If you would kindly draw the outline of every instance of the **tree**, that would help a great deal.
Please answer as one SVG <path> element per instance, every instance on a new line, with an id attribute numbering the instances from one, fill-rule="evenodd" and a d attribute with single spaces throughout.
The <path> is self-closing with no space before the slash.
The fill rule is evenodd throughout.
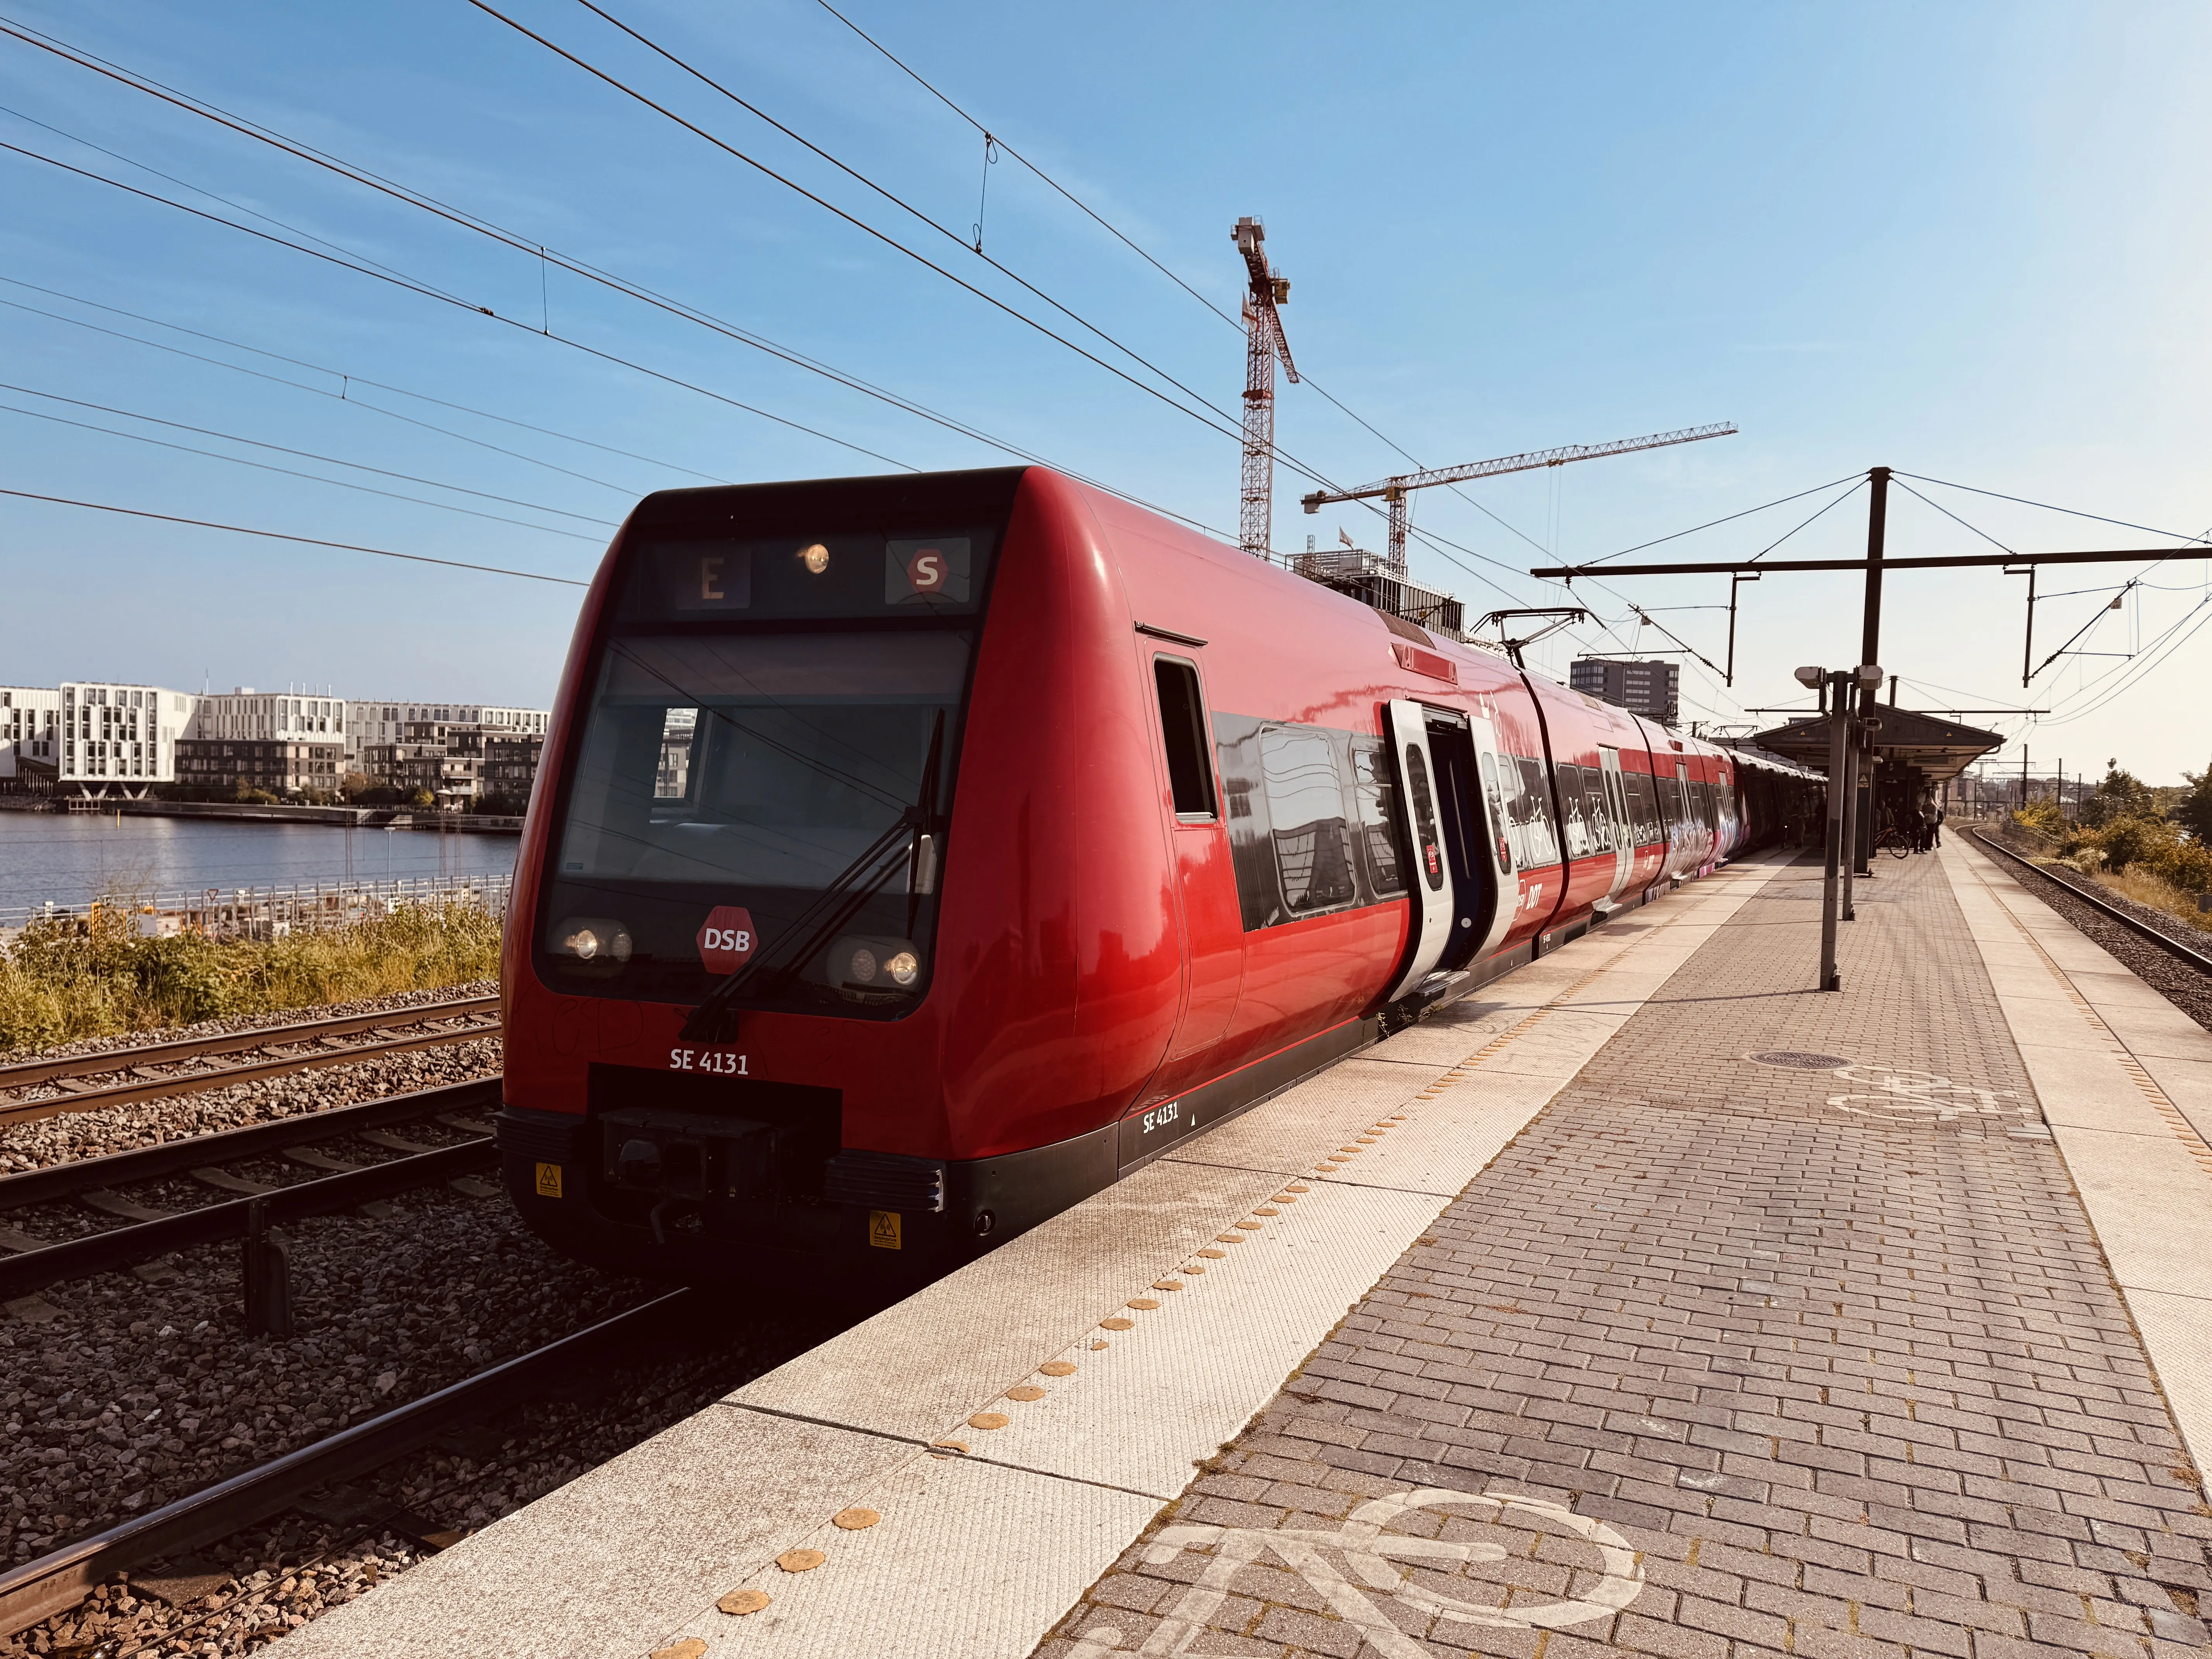
<path id="1" fill-rule="evenodd" d="M 2092 828 L 2099 828 L 2123 818 L 2159 818 L 2154 792 L 2135 775 L 2118 766 L 2116 759 L 2108 760 L 2108 773 L 2094 793 L 2081 803 L 2079 815 L 2081 822 Z"/>
<path id="2" fill-rule="evenodd" d="M 2197 842 L 2212 845 L 2212 763 L 2209 763 L 2203 773 L 2183 775 L 2190 787 L 2172 811 L 2172 818 Z"/>

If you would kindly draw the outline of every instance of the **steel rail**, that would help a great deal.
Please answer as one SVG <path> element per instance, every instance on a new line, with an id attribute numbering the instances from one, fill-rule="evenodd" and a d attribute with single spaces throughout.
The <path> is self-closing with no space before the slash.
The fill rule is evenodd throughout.
<path id="1" fill-rule="evenodd" d="M 573 1377 L 577 1366 L 603 1349 L 640 1353 L 651 1352 L 651 1334 L 697 1293 L 678 1290 L 306 1446 L 0 1574 L 0 1636 L 11 1635 L 77 1604 L 95 1586 L 112 1574 L 220 1540 L 281 1511 L 318 1489 L 356 1477 L 416 1449 L 451 1426 L 510 1406 L 530 1392 Z"/>
<path id="2" fill-rule="evenodd" d="M 186 1171 L 207 1165 L 242 1159 L 446 1113 L 498 1105 L 501 1079 L 494 1076 L 276 1120 L 0 1176 L 0 1212 Z"/>
<path id="3" fill-rule="evenodd" d="M 0 1090 L 11 1090 L 70 1077 L 84 1076 L 219 1054 L 248 1052 L 265 1047 L 496 1011 L 500 1000 L 496 994 L 372 1013 L 337 1017 L 37 1061 L 0 1066 Z"/>
<path id="4" fill-rule="evenodd" d="M 79 1237 L 0 1259 L 0 1303 L 21 1297 L 53 1283 L 112 1270 L 183 1249 L 249 1235 L 252 1208 L 260 1205 L 270 1225 L 325 1214 L 496 1164 L 499 1154 L 492 1137 L 484 1136 L 430 1152 L 409 1155 L 355 1170 L 301 1181 L 263 1194 L 228 1200 Z"/>
<path id="5" fill-rule="evenodd" d="M 447 1045 L 497 1035 L 501 1028 L 494 1024 L 385 1039 L 343 1048 L 319 1049 L 303 1054 L 231 1064 L 216 1070 L 145 1080 L 0 1105 L 0 1126 L 118 1105 L 222 1088 L 235 1084 L 349 1063 L 386 1054 Z"/>
<path id="6" fill-rule="evenodd" d="M 2043 877 L 2131 932 L 2160 946 L 2188 964 L 2212 975 L 2212 958 L 2168 936 L 2162 932 L 2049 872 L 2030 860 L 1991 839 L 1987 834 L 1976 828 L 1972 832 L 1977 843 Z"/>

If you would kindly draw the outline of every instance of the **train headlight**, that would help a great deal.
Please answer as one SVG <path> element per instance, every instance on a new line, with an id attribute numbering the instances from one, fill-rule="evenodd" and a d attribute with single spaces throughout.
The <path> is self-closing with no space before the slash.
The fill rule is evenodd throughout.
<path id="1" fill-rule="evenodd" d="M 848 936 L 836 941 L 824 963 L 830 982 L 842 992 L 867 1000 L 877 998 L 897 999 L 918 984 L 922 974 L 920 955 L 912 941 L 899 938 Z"/>
<path id="2" fill-rule="evenodd" d="M 802 550 L 799 556 L 805 568 L 811 574 L 820 574 L 826 571 L 830 562 L 830 553 L 825 545 L 816 544 L 808 546 Z"/>
<path id="3" fill-rule="evenodd" d="M 550 948 L 555 955 L 568 958 L 578 969 L 607 973 L 617 972 L 629 960 L 635 948 L 632 936 L 623 923 L 611 918 L 573 917 L 563 920 L 552 932 Z"/>

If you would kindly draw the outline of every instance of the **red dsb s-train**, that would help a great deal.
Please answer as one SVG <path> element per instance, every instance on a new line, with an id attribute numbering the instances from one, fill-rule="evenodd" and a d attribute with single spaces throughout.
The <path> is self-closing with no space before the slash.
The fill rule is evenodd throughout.
<path id="1" fill-rule="evenodd" d="M 1776 830 L 1805 806 L 1802 776 L 1687 739 L 1040 468 L 663 492 L 640 504 L 615 540 L 582 607 L 518 865 L 505 945 L 506 1101 L 497 1123 L 506 1184 L 529 1224 L 563 1250 L 606 1267 L 680 1278 L 739 1275 L 781 1251 L 925 1269 L 1016 1234 L 1283 1086 Z"/>

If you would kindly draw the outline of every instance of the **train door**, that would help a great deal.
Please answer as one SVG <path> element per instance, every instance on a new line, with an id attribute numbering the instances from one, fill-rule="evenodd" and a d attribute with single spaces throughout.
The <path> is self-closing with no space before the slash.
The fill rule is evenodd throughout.
<path id="1" fill-rule="evenodd" d="M 1424 712 L 1434 778 L 1436 803 L 1452 896 L 1452 910 L 1446 942 L 1431 971 L 1457 969 L 1474 959 L 1484 944 L 1498 884 L 1487 878 L 1493 860 L 1484 823 L 1484 799 L 1476 744 L 1468 716 L 1458 712 L 1427 708 Z"/>
<path id="2" fill-rule="evenodd" d="M 1705 816 L 1686 761 L 1678 760 L 1674 765 L 1680 799 L 1682 803 L 1684 830 L 1674 866 L 1678 872 L 1696 870 L 1705 860 L 1704 848 L 1709 836 Z"/>
<path id="3" fill-rule="evenodd" d="M 1600 746 L 1602 803 L 1611 821 L 1611 838 L 1615 857 L 1615 871 L 1607 899 L 1617 902 L 1630 879 L 1634 860 L 1635 832 L 1630 814 L 1618 748 Z"/>
<path id="4" fill-rule="evenodd" d="M 1198 665 L 1186 658 L 1158 654 L 1152 665 L 1174 814 L 1172 834 L 1177 902 L 1186 969 L 1184 1008 L 1167 1057 L 1174 1060 L 1212 1046 L 1226 1032 L 1240 995 L 1244 967 L 1244 932 L 1224 823 Z"/>
<path id="5" fill-rule="evenodd" d="M 1484 961 L 1495 952 L 1510 927 L 1515 911 L 1518 891 L 1498 769 L 1510 762 L 1500 759 L 1494 722 L 1478 714 L 1468 720 L 1480 777 L 1483 831 L 1476 838 L 1482 848 L 1476 855 L 1478 864 L 1486 862 L 1491 874 L 1485 884 L 1489 895 L 1487 919 L 1477 922 L 1474 931 L 1482 935 L 1471 959 Z"/>
<path id="6" fill-rule="evenodd" d="M 1384 706 L 1384 726 L 1413 856 L 1413 878 L 1410 886 L 1410 934 L 1404 969 L 1384 999 L 1395 1001 L 1431 974 L 1450 940 L 1455 909 L 1435 783 L 1436 770 L 1422 706 L 1410 700 L 1395 700 Z"/>

